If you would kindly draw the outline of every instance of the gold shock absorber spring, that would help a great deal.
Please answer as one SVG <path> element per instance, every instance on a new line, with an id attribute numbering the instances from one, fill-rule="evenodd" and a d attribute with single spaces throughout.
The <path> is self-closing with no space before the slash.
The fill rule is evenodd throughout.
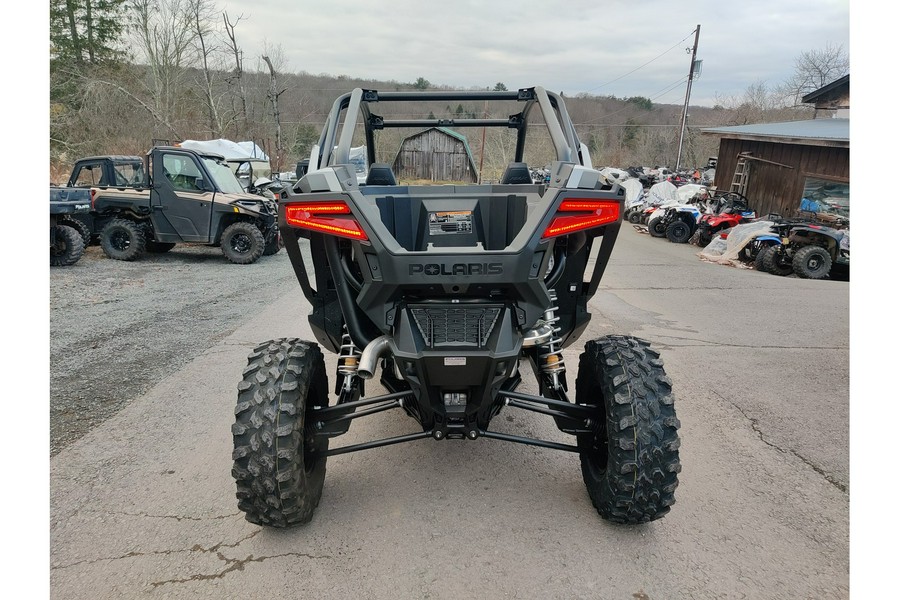
<path id="1" fill-rule="evenodd" d="M 556 324 L 559 320 L 555 312 L 559 309 L 556 305 L 557 297 L 555 290 L 549 290 L 551 302 L 544 314 L 544 322 L 550 325 L 553 331 L 553 337 L 545 344 L 538 347 L 539 369 L 550 378 L 554 389 L 558 389 L 560 385 L 559 376 L 566 371 L 562 350 L 562 340 L 558 336 L 560 329 Z"/>
<path id="2" fill-rule="evenodd" d="M 357 374 L 361 352 L 354 344 L 345 325 L 343 331 L 337 366 L 338 375 L 344 375 L 344 382 L 343 387 L 347 389 L 351 386 L 353 379 Z"/>

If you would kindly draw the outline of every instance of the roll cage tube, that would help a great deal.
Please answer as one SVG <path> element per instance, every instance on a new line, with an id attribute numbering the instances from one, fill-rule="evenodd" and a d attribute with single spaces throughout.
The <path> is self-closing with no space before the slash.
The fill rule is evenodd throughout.
<path id="1" fill-rule="evenodd" d="M 580 144 L 562 101 L 558 95 L 548 92 L 543 87 L 537 86 L 533 88 L 524 88 L 514 92 L 477 92 L 455 91 L 425 92 L 381 92 L 359 88 L 341 96 L 334 102 L 319 141 L 319 155 L 318 168 L 349 163 L 354 131 L 361 117 L 364 125 L 368 159 L 370 164 L 375 162 L 374 131 L 385 128 L 404 127 L 454 126 L 461 127 L 504 126 L 518 130 L 515 159 L 521 162 L 524 151 L 524 140 L 528 117 L 535 103 L 540 107 L 554 146 L 558 162 L 578 162 Z M 452 100 L 511 100 L 526 103 L 522 111 L 505 119 L 437 119 L 419 120 L 386 120 L 370 111 L 370 105 L 379 102 L 430 101 L 447 101 Z M 564 130 L 561 122 L 568 123 Z"/>

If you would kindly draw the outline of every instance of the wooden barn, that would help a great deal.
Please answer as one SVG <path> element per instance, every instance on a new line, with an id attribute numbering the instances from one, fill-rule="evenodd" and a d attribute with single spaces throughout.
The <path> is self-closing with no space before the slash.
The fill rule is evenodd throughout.
<path id="1" fill-rule="evenodd" d="M 404 139 L 392 167 L 398 180 L 421 180 L 462 182 L 473 183 L 477 182 L 478 174 L 467 140 L 463 135 L 443 127 L 433 127 Z"/>
<path id="2" fill-rule="evenodd" d="M 849 218 L 850 141 L 849 136 L 849 75 L 803 97 L 803 102 L 816 104 L 815 118 L 810 120 L 703 129 L 702 134 L 721 136 L 716 171 L 716 185 L 719 190 L 737 191 L 745 195 L 759 216 L 776 213 L 786 217 L 797 216 L 801 209 L 819 213 L 825 220 L 836 217 Z"/>

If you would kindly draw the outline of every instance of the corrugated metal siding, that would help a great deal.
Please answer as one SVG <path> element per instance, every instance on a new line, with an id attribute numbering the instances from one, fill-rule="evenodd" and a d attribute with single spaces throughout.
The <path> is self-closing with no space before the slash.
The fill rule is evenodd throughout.
<path id="1" fill-rule="evenodd" d="M 392 167 L 396 176 L 405 179 L 425 179 L 435 181 L 453 181 L 476 182 L 477 176 L 464 143 L 459 140 L 436 129 L 431 129 L 405 139 Z"/>
<path id="2" fill-rule="evenodd" d="M 761 216 L 774 212 L 793 217 L 799 207 L 806 177 L 815 177 L 849 183 L 849 148 L 777 143 L 723 138 L 720 143 L 716 173 L 716 187 L 721 190 L 730 190 L 739 154 L 748 151 L 755 157 L 792 166 L 792 169 L 750 160 L 750 172 L 746 195 L 753 209 Z"/>

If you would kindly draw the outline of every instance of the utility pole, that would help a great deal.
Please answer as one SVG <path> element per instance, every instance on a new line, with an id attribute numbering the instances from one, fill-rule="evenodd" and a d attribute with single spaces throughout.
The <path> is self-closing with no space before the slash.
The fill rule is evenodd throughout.
<path id="1" fill-rule="evenodd" d="M 695 31 L 695 38 L 693 47 L 685 100 L 680 131 L 679 142 L 675 168 L 676 173 L 680 168 L 684 136 L 685 132 L 688 113 L 688 109 L 692 83 L 694 76 L 698 43 L 699 42 L 700 24 L 698 24 Z"/>

